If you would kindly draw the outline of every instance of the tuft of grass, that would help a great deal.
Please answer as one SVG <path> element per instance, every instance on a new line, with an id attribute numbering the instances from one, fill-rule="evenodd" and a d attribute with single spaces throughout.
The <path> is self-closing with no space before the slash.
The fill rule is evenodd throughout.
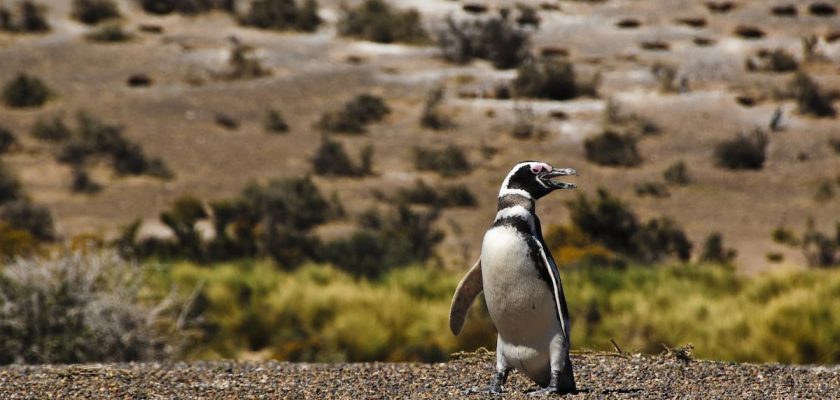
<path id="1" fill-rule="evenodd" d="M 379 43 L 407 43 L 416 44 L 428 42 L 429 37 L 423 27 L 420 13 L 415 8 L 403 11 L 394 8 L 382 0 L 366 0 L 355 8 L 343 4 L 338 25 L 339 35 L 355 37 Z"/>
<path id="2" fill-rule="evenodd" d="M 626 134 L 621 134 L 608 130 L 597 136 L 588 138 L 584 142 L 584 147 L 587 160 L 599 165 L 611 166 L 632 167 L 641 164 L 642 160 L 637 148 L 637 140 L 634 136 Z"/>
<path id="3" fill-rule="evenodd" d="M 49 98 L 53 96 L 53 93 L 45 83 L 40 79 L 34 76 L 24 73 L 19 73 L 16 77 L 5 84 L 2 93 L 2 97 L 5 104 L 10 107 L 15 108 L 30 108 L 39 107 L 45 103 Z"/>
<path id="4" fill-rule="evenodd" d="M 797 111 L 802 114 L 808 114 L 822 118 L 834 118 L 837 113 L 829 97 L 824 94 L 816 82 L 810 76 L 803 72 L 799 72 L 794 77 L 790 84 L 790 89 L 797 103 Z"/>
<path id="5" fill-rule="evenodd" d="M 31 129 L 32 136 L 40 140 L 60 142 L 71 137 L 72 132 L 68 126 L 64 122 L 62 116 L 55 116 L 46 119 L 38 117 L 38 119 Z"/>
<path id="6" fill-rule="evenodd" d="M 279 110 L 274 109 L 270 109 L 266 111 L 263 123 L 263 127 L 267 132 L 271 133 L 280 134 L 289 132 L 289 127 Z"/>
<path id="7" fill-rule="evenodd" d="M 769 139 L 766 133 L 759 128 L 756 128 L 748 134 L 740 134 L 732 139 L 721 142 L 715 147 L 714 154 L 716 164 L 722 167 L 733 170 L 758 170 L 762 168 L 766 158 L 766 150 Z"/>
<path id="8" fill-rule="evenodd" d="M 691 181 L 688 171 L 687 164 L 682 160 L 678 160 L 680 161 L 675 162 L 665 169 L 663 176 L 666 182 L 675 185 L 683 186 L 689 184 Z"/>
<path id="9" fill-rule="evenodd" d="M 313 172 L 318 175 L 333 176 L 337 176 L 360 177 L 372 174 L 373 146 L 364 146 L 360 152 L 358 163 L 352 161 L 346 152 L 342 144 L 324 135 L 321 144 L 312 160 Z"/>

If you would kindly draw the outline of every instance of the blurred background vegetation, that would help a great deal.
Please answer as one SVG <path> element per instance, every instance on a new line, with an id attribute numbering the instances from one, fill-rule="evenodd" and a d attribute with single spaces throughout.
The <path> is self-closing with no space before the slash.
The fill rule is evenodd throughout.
<path id="1" fill-rule="evenodd" d="M 671 16 L 675 2 L 626 2 L 603 8 L 605 1 L 525 1 L 507 7 L 485 1 L 283 0 L 0 0 L 0 364 L 221 359 L 312 361 L 446 361 L 454 352 L 495 347 L 495 331 L 480 297 L 461 335 L 451 335 L 447 320 L 451 296 L 495 210 L 495 191 L 508 168 L 522 158 L 541 158 L 585 171 L 579 190 L 541 202 L 545 239 L 561 269 L 572 320 L 573 349 L 655 353 L 692 343 L 696 357 L 736 361 L 838 364 L 840 355 L 840 224 L 836 221 L 840 140 L 836 133 L 840 39 L 834 4 L 825 3 L 771 5 L 767 2 L 698 2 Z"/>

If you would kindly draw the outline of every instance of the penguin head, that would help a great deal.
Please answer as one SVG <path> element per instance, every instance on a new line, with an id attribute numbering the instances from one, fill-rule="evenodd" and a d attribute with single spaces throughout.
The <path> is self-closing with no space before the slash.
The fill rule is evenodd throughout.
<path id="1" fill-rule="evenodd" d="M 569 183 L 551 180 L 560 176 L 579 175 L 573 168 L 555 168 L 546 163 L 533 161 L 523 161 L 514 166 L 508 174 L 502 184 L 499 195 L 501 197 L 507 194 L 519 194 L 536 200 L 558 189 L 572 189 L 576 187 L 574 183 Z"/>

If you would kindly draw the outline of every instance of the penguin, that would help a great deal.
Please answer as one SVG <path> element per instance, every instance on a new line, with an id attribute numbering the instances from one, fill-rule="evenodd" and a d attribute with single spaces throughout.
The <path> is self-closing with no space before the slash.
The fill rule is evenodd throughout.
<path id="1" fill-rule="evenodd" d="M 542 388 L 530 393 L 535 395 L 577 392 L 570 355 L 570 321 L 566 302 L 557 266 L 542 236 L 540 221 L 536 214 L 536 201 L 557 189 L 574 189 L 576 184 L 551 180 L 561 176 L 578 175 L 573 168 L 555 168 L 543 162 L 524 161 L 515 165 L 506 176 L 499 191 L 497 212 L 492 225 L 485 234 L 479 259 L 459 283 L 453 297 L 450 312 L 450 328 L 456 336 L 460 333 L 468 311 L 475 298 L 483 291 L 490 316 L 498 332 L 496 352 L 496 372 L 490 386 L 482 389 L 470 388 L 469 393 L 501 393 L 510 371 L 514 368 L 531 379 Z"/>

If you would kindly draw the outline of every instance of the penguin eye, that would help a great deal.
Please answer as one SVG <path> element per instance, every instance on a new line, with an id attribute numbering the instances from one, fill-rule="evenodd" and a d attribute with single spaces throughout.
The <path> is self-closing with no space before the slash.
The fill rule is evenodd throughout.
<path id="1" fill-rule="evenodd" d="M 532 173 L 537 174 L 541 172 L 543 168 L 544 167 L 537 165 L 535 165 L 531 167 L 531 169 Z"/>

